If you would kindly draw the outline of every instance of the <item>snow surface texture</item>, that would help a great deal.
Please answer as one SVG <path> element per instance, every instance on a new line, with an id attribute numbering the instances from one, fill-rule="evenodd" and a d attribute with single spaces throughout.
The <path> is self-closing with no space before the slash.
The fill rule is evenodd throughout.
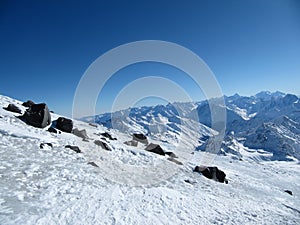
<path id="1" fill-rule="evenodd" d="M 231 143 L 232 150 L 237 151 L 242 155 L 244 160 L 234 160 L 228 156 L 218 156 L 213 163 L 226 173 L 230 184 L 223 184 L 207 179 L 191 170 L 203 160 L 205 153 L 197 150 L 187 158 L 185 153 L 181 158 L 180 149 L 176 146 L 176 129 L 170 131 L 170 135 L 160 142 L 157 135 L 149 138 L 151 142 L 160 144 L 167 151 L 174 151 L 180 161 L 185 162 L 183 166 L 170 162 L 165 157 L 144 151 L 145 146 L 140 144 L 136 147 L 130 147 L 122 143 L 131 139 L 130 132 L 122 133 L 116 130 L 110 130 L 100 125 L 95 127 L 81 121 L 74 121 L 74 128 L 87 129 L 88 141 L 68 133 L 56 134 L 50 133 L 45 129 L 33 128 L 14 116 L 18 114 L 1 109 L 12 102 L 24 111 L 21 102 L 4 96 L 0 96 L 0 224 L 142 224 L 300 224 L 300 207 L 299 192 L 300 174 L 298 161 L 263 161 L 261 155 L 268 155 L 270 152 L 258 151 L 245 147 L 233 138 L 224 140 Z M 107 151 L 94 144 L 94 140 L 100 140 L 99 133 L 107 132 L 118 139 L 113 141 L 104 140 L 113 151 Z M 142 167 L 148 168 L 155 178 L 157 172 L 165 178 L 149 184 L 143 175 L 137 177 L 133 170 L 141 171 Z M 77 153 L 63 146 L 76 144 L 83 152 Z M 187 140 L 183 143 L 190 143 L 187 147 L 191 153 L 196 144 Z M 177 173 L 167 176 L 169 171 L 158 171 L 163 166 Z M 208 135 L 212 132 L 208 127 L 203 126 L 199 128 Z M 53 147 L 40 148 L 40 143 L 52 143 Z M 292 196 L 285 192 L 286 188 L 294 192 Z M 182 127 L 185 134 L 190 134 L 187 128 Z M 60 116 L 51 114 L 53 121 Z M 88 162 L 93 162 L 100 167 L 91 166 Z M 191 122 L 190 127 L 196 126 Z M 201 134 L 202 139 L 206 136 Z"/>

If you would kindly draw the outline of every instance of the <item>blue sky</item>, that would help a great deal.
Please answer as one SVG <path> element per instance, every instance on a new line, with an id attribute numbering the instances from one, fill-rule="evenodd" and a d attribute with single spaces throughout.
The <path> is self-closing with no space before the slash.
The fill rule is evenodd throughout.
<path id="1" fill-rule="evenodd" d="M 278 91 L 300 94 L 300 2 L 285 0 L 261 0 L 241 1 L 237 0 L 219 1 L 170 1 L 164 0 L 138 1 L 17 1 L 4 0 L 0 2 L 0 93 L 22 100 L 32 99 L 37 102 L 46 102 L 55 112 L 71 116 L 73 98 L 78 82 L 90 64 L 100 56 L 111 49 L 126 43 L 141 40 L 161 40 L 173 42 L 188 48 L 200 56 L 215 74 L 224 94 L 229 95 L 236 93 L 243 95 L 251 95 L 263 90 Z M 97 112 L 109 111 L 111 103 L 119 91 L 129 82 L 142 76 L 153 75 L 163 76 L 176 82 L 186 89 L 195 101 L 203 97 L 201 91 L 181 72 L 172 67 L 156 63 L 142 63 L 138 65 L 133 65 L 118 72 L 110 80 L 99 97 Z"/>

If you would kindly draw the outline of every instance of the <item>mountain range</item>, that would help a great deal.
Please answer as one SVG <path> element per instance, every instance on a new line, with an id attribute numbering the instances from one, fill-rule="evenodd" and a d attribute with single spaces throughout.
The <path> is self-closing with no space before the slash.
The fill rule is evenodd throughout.
<path id="1" fill-rule="evenodd" d="M 297 145 L 299 140 L 298 99 L 291 95 L 262 93 L 258 96 L 248 97 L 235 96 L 225 97 L 228 120 L 226 134 L 223 140 L 219 155 L 207 153 L 211 139 L 218 132 L 210 128 L 209 119 L 204 116 L 210 113 L 206 101 L 194 103 L 180 103 L 124 110 L 116 113 L 102 115 L 96 117 L 98 123 L 102 122 L 105 126 L 72 119 L 73 127 L 71 133 L 58 125 L 62 117 L 65 122 L 69 119 L 50 111 L 51 123 L 44 127 L 35 127 L 22 120 L 22 115 L 32 112 L 34 107 L 12 98 L 0 95 L 0 225 L 21 224 L 29 225 L 36 224 L 158 224 L 300 224 L 299 209 L 300 175 Z M 205 176 L 200 169 L 206 165 L 210 168 L 219 168 L 226 176 L 226 183 L 218 182 Z M 135 142 L 133 133 L 145 133 L 147 142 Z M 285 143 L 286 149 L 276 149 Z M 291 151 L 289 145 L 294 147 L 295 152 Z M 94 120 L 91 116 L 85 120 Z M 153 152 L 151 146 L 157 146 Z"/>
<path id="2" fill-rule="evenodd" d="M 247 97 L 236 94 L 232 96 L 224 96 L 227 117 L 225 137 L 219 154 L 231 154 L 235 157 L 239 158 L 243 157 L 243 152 L 252 152 L 259 153 L 259 157 L 268 160 L 287 160 L 300 159 L 300 101 L 298 96 L 291 94 L 287 94 L 280 92 L 273 92 L 263 91 L 253 96 Z M 83 118 L 84 121 L 94 121 L 108 128 L 113 128 L 123 132 L 141 132 L 155 139 L 169 143 L 179 143 L 181 139 L 189 141 L 184 144 L 197 150 L 205 151 L 211 138 L 217 131 L 211 130 L 211 113 L 208 100 L 198 102 L 176 103 L 164 105 L 150 106 L 135 108 L 131 108 L 111 113 L 107 113 Z M 180 138 L 184 136 L 189 138 Z"/>

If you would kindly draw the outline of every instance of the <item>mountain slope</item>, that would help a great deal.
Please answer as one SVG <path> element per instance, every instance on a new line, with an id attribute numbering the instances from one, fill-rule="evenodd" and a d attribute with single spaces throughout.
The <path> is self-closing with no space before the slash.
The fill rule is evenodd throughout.
<path id="1" fill-rule="evenodd" d="M 254 96 L 248 97 L 241 96 L 237 94 L 232 96 L 225 96 L 226 110 L 227 114 L 226 129 L 226 134 L 232 136 L 243 145 L 252 149 L 263 150 L 274 154 L 268 160 L 290 160 L 292 157 L 300 159 L 300 101 L 297 96 L 290 94 L 284 94 L 280 92 L 271 93 L 269 92 L 261 92 Z M 211 113 L 208 101 L 193 103 L 178 103 L 149 107 L 136 108 L 120 111 L 113 113 L 108 113 L 88 118 L 91 120 L 95 119 L 96 122 L 109 128 L 113 128 L 123 131 L 128 131 L 132 132 L 137 131 L 148 134 L 154 138 L 163 139 L 172 143 L 183 135 L 185 139 L 190 138 L 188 144 L 193 142 L 192 148 L 205 150 L 210 140 L 209 137 L 215 135 L 215 131 L 211 130 Z M 228 146 L 228 142 L 223 142 L 222 152 L 225 152 L 234 147 Z M 244 156 L 237 152 L 235 156 L 242 157 Z M 170 136 L 174 139 L 165 138 Z"/>
<path id="2" fill-rule="evenodd" d="M 29 126 L 17 118 L 18 114 L 6 111 L 2 108 L 13 102 L 24 111 L 19 101 L 0 95 L 0 152 L 1 156 L 0 173 L 0 224 L 146 224 L 281 224 L 300 224 L 299 209 L 300 201 L 298 196 L 300 192 L 299 185 L 300 179 L 299 164 L 295 162 L 261 161 L 255 162 L 251 160 L 237 161 L 232 161 L 230 157 L 217 157 L 212 163 L 225 171 L 229 180 L 228 185 L 209 180 L 197 173 L 192 172 L 193 168 L 205 160 L 206 154 L 202 152 L 193 152 L 182 166 L 170 162 L 164 157 L 145 151 L 143 144 L 136 147 L 124 145 L 123 142 L 129 139 L 131 135 L 101 126 L 95 127 L 81 121 L 74 121 L 74 126 L 79 129 L 86 129 L 89 138 L 88 142 L 70 133 L 55 134 L 49 133 L 46 128 L 42 129 Z M 104 140 L 113 151 L 106 151 L 94 144 L 93 140 L 101 140 L 101 132 L 108 132 L 118 140 Z M 149 177 L 144 178 L 144 173 L 152 172 L 152 176 L 163 175 L 164 179 L 157 182 L 149 183 Z M 158 142 L 166 150 L 177 150 L 176 155 L 182 150 L 177 148 L 172 143 Z M 83 153 L 77 153 L 64 147 L 67 144 L 79 146 Z M 40 143 L 51 142 L 53 147 L 41 149 Z M 287 188 L 293 192 L 293 197 L 283 191 Z M 92 166 L 87 162 L 95 162 L 99 167 Z M 51 114 L 53 120 L 60 115 Z M 151 142 L 157 141 L 149 138 Z"/>

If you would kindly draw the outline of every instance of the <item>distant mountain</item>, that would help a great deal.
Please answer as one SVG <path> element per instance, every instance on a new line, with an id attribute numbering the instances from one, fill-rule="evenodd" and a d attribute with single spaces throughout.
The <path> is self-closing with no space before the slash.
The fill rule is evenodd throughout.
<path id="1" fill-rule="evenodd" d="M 221 154 L 232 154 L 236 157 L 244 157 L 240 152 L 242 148 L 247 151 L 255 150 L 260 152 L 265 151 L 272 154 L 268 159 L 277 160 L 290 160 L 294 157 L 300 160 L 300 103 L 299 98 L 295 95 L 278 92 L 271 93 L 265 91 L 249 97 L 243 96 L 236 94 L 232 96 L 224 96 L 226 107 L 227 116 L 226 127 L 226 136 L 223 142 Z M 180 103 L 128 109 L 112 113 L 101 114 L 94 117 L 84 118 L 84 120 L 91 120 L 95 119 L 96 123 L 102 124 L 108 128 L 114 128 L 124 132 L 141 132 L 166 142 L 180 141 L 180 135 L 184 135 L 190 137 L 190 144 L 199 150 L 204 150 L 214 132 L 211 128 L 211 113 L 208 101 L 202 101 L 200 102 Z"/>
<path id="2" fill-rule="evenodd" d="M 263 91 L 258 93 L 255 95 L 256 98 L 266 100 L 271 100 L 271 98 L 276 98 L 285 96 L 285 94 L 281 92 L 277 91 L 272 93 L 272 92 L 267 91 Z"/>

